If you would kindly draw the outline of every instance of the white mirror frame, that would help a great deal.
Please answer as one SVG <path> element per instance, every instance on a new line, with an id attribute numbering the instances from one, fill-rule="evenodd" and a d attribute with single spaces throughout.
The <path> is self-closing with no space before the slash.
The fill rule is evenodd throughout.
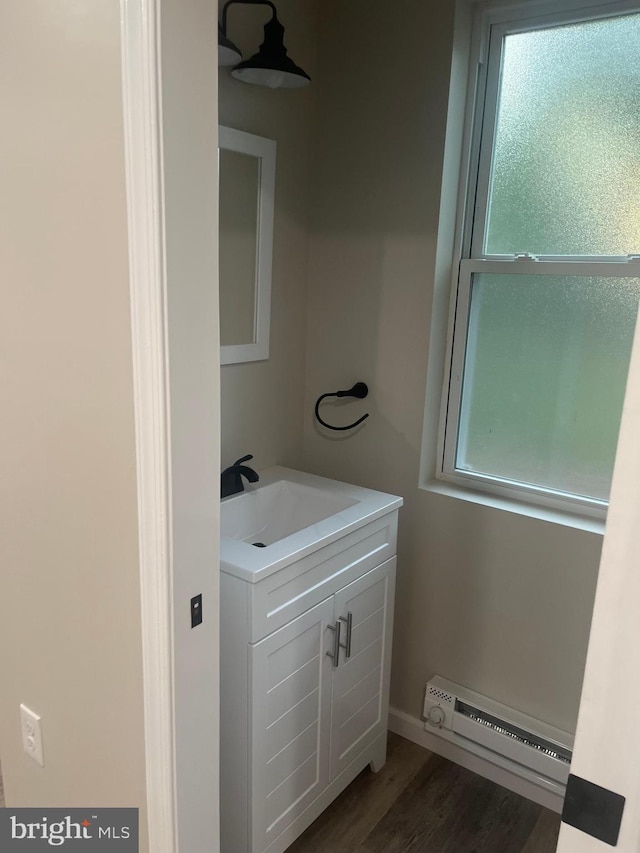
<path id="1" fill-rule="evenodd" d="M 219 125 L 219 149 L 226 149 L 258 158 L 259 162 L 257 230 L 256 239 L 256 269 L 254 309 L 254 339 L 252 343 L 220 346 L 220 359 L 221 365 L 263 360 L 269 359 L 269 349 L 274 208 L 276 141 L 259 136 Z"/>

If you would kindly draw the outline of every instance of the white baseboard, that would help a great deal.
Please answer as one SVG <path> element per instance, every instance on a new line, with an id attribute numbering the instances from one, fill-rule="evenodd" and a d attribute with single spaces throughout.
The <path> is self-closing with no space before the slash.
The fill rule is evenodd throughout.
<path id="1" fill-rule="evenodd" d="M 473 751 L 473 743 L 468 747 L 452 742 L 437 734 L 425 730 L 423 721 L 392 707 L 389 711 L 389 719 L 388 726 L 391 731 L 457 764 L 553 811 L 561 814 L 564 796 L 559 785 L 557 791 L 550 790 L 528 779 L 522 777 L 505 766 L 499 765 L 508 763 L 496 755 L 495 761 Z M 478 752 L 487 751 L 479 747 Z"/>

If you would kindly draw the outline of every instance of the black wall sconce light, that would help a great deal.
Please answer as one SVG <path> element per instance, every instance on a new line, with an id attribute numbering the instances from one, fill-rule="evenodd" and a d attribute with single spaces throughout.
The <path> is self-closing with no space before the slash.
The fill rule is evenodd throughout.
<path id="1" fill-rule="evenodd" d="M 233 77 L 243 82 L 275 88 L 299 88 L 310 84 L 310 77 L 289 58 L 284 43 L 284 28 L 278 19 L 275 5 L 269 0 L 227 0 L 222 10 L 222 20 L 218 27 L 218 64 L 222 66 L 234 66 L 231 72 Z M 264 40 L 257 53 L 249 59 L 243 61 L 241 52 L 228 37 L 227 26 L 228 7 L 236 3 L 248 5 L 266 5 L 272 9 L 272 17 L 264 27 Z"/>

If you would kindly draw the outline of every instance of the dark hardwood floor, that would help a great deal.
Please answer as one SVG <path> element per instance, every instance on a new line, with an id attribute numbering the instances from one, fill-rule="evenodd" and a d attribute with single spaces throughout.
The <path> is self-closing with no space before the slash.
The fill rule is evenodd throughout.
<path id="1" fill-rule="evenodd" d="M 555 853 L 560 823 L 559 816 L 390 732 L 387 763 L 380 773 L 374 775 L 367 768 L 353 782 L 286 852 L 288 853 L 445 853 Z"/>
<path id="2" fill-rule="evenodd" d="M 287 853 L 555 853 L 560 823 L 559 816 L 390 732 L 387 763 L 377 775 L 365 769 L 288 850 Z M 4 806 L 0 776 L 0 807 Z"/>

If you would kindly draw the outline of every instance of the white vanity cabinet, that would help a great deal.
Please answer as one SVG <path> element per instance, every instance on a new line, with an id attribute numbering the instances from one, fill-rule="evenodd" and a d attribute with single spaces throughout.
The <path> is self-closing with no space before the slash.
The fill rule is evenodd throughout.
<path id="1" fill-rule="evenodd" d="M 221 853 L 282 853 L 368 763 L 378 770 L 385 762 L 396 558 L 397 500 L 394 509 L 352 531 L 256 580 L 222 563 L 221 580 Z"/>
<path id="2" fill-rule="evenodd" d="M 252 720 L 250 767 L 252 795 L 253 851 L 284 849 L 299 832 L 287 836 L 287 842 L 277 847 L 277 840 L 349 766 L 369 746 L 381 738 L 386 746 L 386 735 L 395 559 L 391 559 L 309 610 L 249 649 Z M 338 624 L 342 625 L 345 644 L 337 648 L 337 666 L 333 657 Z M 351 613 L 350 659 L 346 660 L 347 620 Z M 383 749 L 381 745 L 377 763 L 383 764 Z M 369 761 L 363 761 L 358 766 L 361 770 Z"/>

